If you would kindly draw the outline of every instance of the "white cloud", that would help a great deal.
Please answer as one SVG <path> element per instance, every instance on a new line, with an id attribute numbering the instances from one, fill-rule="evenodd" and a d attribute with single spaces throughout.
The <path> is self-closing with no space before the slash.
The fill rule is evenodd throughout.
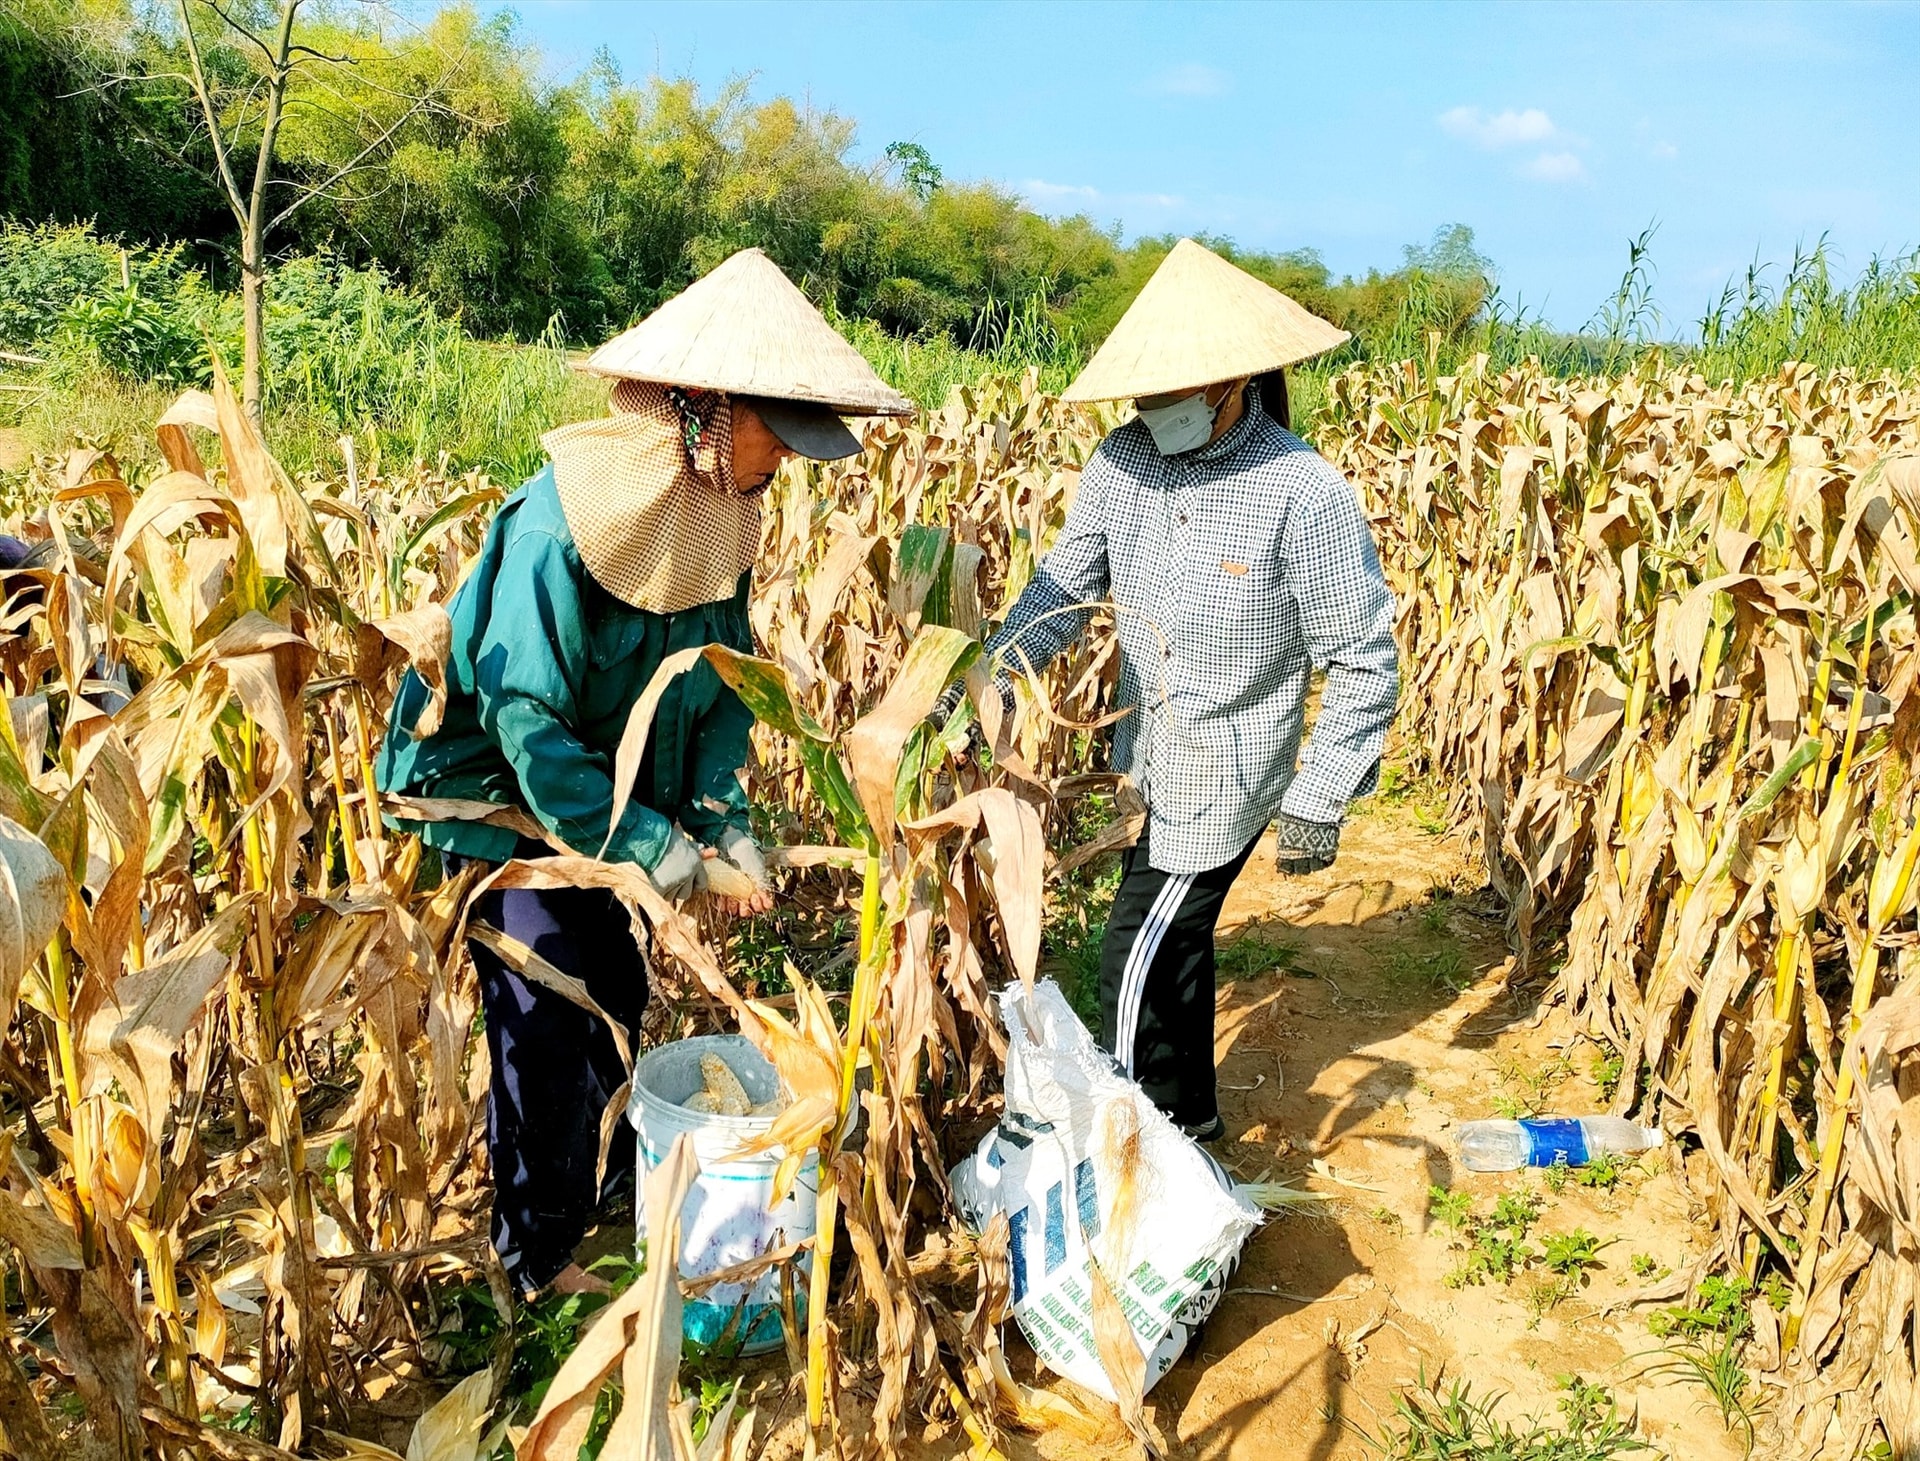
<path id="1" fill-rule="evenodd" d="M 1024 180 L 1020 185 L 1021 192 L 1028 201 L 1042 208 L 1050 204 L 1083 208 L 1094 206 L 1130 209 L 1176 209 L 1186 207 L 1188 202 L 1185 196 L 1161 193 L 1130 193 L 1110 194 L 1094 186 L 1059 183 L 1036 178 Z"/>
<path id="2" fill-rule="evenodd" d="M 1233 89 L 1232 77 L 1225 72 L 1203 64 L 1190 62 L 1173 66 L 1148 79 L 1142 89 L 1149 94 L 1185 97 L 1214 97 L 1224 95 Z"/>
<path id="3" fill-rule="evenodd" d="M 1541 153 L 1520 166 L 1519 176 L 1536 181 L 1551 183 L 1565 183 L 1583 181 L 1587 176 L 1580 158 L 1569 151 L 1552 151 Z"/>
<path id="4" fill-rule="evenodd" d="M 1479 107 L 1459 106 L 1442 113 L 1437 120 L 1441 129 L 1449 135 L 1488 149 L 1498 149 L 1527 143 L 1542 142 L 1559 135 L 1549 115 L 1537 108 L 1521 110 L 1508 109 L 1489 115 Z"/>
<path id="5" fill-rule="evenodd" d="M 1100 190 L 1091 186 L 1056 183 L 1041 179 L 1027 179 L 1021 185 L 1023 193 L 1030 199 L 1051 200 L 1062 200 L 1073 199 L 1087 201 L 1097 201 L 1101 196 Z"/>
<path id="6" fill-rule="evenodd" d="M 1665 141 L 1654 143 L 1650 154 L 1657 159 L 1668 160 L 1675 158 L 1679 155 L 1679 149 L 1675 144 Z"/>

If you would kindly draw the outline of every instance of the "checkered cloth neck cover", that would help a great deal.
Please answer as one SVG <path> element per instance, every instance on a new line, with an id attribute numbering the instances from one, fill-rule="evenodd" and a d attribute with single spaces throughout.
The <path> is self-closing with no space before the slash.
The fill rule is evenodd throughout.
<path id="1" fill-rule="evenodd" d="M 553 461 L 556 491 L 582 561 L 595 580 L 621 601 L 648 612 L 671 613 L 730 598 L 757 555 L 761 531 L 761 498 L 736 493 L 731 470 L 731 408 L 725 396 L 712 396 L 695 444 L 690 446 L 688 422 L 664 385 L 624 380 L 613 391 L 611 416 L 554 429 L 541 439 Z"/>
<path id="2" fill-rule="evenodd" d="M 1170 874 L 1205 872 L 1230 860 L 1281 811 L 1309 822 L 1339 823 L 1351 799 L 1372 792 L 1399 688 L 1394 601 L 1383 580 L 1370 530 L 1351 486 L 1311 447 L 1267 416 L 1251 386 L 1244 415 L 1220 439 L 1191 453 L 1162 457 L 1138 420 L 1111 433 L 1091 457 L 1065 524 L 1036 574 L 987 646 L 989 654 L 1010 667 L 1042 666 L 1083 633 L 1093 604 L 1112 599 L 1120 652 L 1118 702 L 1132 710 L 1114 728 L 1113 765 L 1132 776 L 1149 804 L 1151 865 Z M 1306 699 L 1313 667 L 1327 671 L 1312 737 L 1302 751 Z"/>

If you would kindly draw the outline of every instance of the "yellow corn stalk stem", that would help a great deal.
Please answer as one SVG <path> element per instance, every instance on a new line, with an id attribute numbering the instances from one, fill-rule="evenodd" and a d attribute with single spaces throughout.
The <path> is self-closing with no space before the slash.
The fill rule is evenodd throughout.
<path id="1" fill-rule="evenodd" d="M 1826 1222 L 1850 1123 L 1858 1033 L 1872 1002 L 1879 964 L 1879 938 L 1894 912 L 1904 904 L 1920 854 L 1920 821 L 1911 822 L 1895 861 L 1877 860 L 1870 884 L 1867 927 L 1856 973 L 1826 1139 L 1822 1144 L 1817 1180 L 1809 1207 L 1793 1297 L 1782 1337 L 1783 1354 L 1796 1346 L 1817 1270 Z"/>
<path id="2" fill-rule="evenodd" d="M 173 1406 L 183 1414 L 199 1414 L 191 1370 L 191 1352 L 182 1314 L 177 1271 L 170 1237 L 136 1216 L 128 1224 L 147 1266 L 161 1333 L 162 1354 Z"/>
<path id="3" fill-rule="evenodd" d="M 65 1097 L 69 1130 L 73 1145 L 72 1160 L 76 1197 L 81 1219 L 81 1245 L 83 1257 L 91 1262 L 94 1251 L 94 1206 L 91 1185 L 92 1160 L 91 1145 L 81 1113 L 81 1088 L 72 1024 L 72 968 L 65 929 L 58 931 L 45 952 L 53 1009 L 61 1081 Z"/>
<path id="4" fill-rule="evenodd" d="M 266 807 L 260 801 L 261 789 L 256 773 L 257 727 L 251 717 L 243 717 L 241 747 L 243 782 L 249 802 L 257 807 L 242 830 L 249 875 L 256 896 L 254 934 L 257 1001 L 258 1064 L 263 1068 L 269 1111 L 270 1136 L 278 1140 L 288 1196 L 295 1216 L 294 1241 L 299 1244 L 302 1264 L 313 1250 L 314 1210 L 306 1172 L 303 1123 L 289 1065 L 284 1031 L 276 1012 L 272 890 L 262 820 Z"/>
<path id="5" fill-rule="evenodd" d="M 327 710 L 319 716 L 326 736 L 341 846 L 351 883 L 359 883 L 365 880 L 365 872 L 357 845 L 357 838 L 333 715 Z"/>
<path id="6" fill-rule="evenodd" d="M 1782 930 L 1775 952 L 1775 972 L 1772 1008 L 1773 1023 L 1767 1075 L 1760 1103 L 1756 1148 L 1760 1164 L 1754 1187 L 1763 1203 L 1771 1196 L 1778 1136 L 1778 1107 L 1791 1040 L 1792 1021 L 1797 1010 L 1799 985 L 1798 970 L 1802 925 L 1796 921 Z M 1761 1251 L 1759 1234 L 1749 1234 L 1744 1257 L 1744 1270 L 1750 1281 L 1756 1272 Z"/>
<path id="7" fill-rule="evenodd" d="M 972 1461 L 1007 1461 L 1004 1453 L 994 1446 L 978 1419 L 964 1391 L 948 1376 L 944 1382 L 946 1393 L 972 1445 Z"/>
<path id="8" fill-rule="evenodd" d="M 370 837 L 377 846 L 384 846 L 385 838 L 373 760 L 364 693 L 358 685 L 349 686 L 348 692 L 353 708 L 356 749 L 361 770 L 366 814 Z"/>
<path id="9" fill-rule="evenodd" d="M 858 1062 L 867 1042 L 867 1026 L 877 993 L 882 867 L 878 848 L 869 848 L 864 867 L 858 960 L 845 1039 L 841 1088 L 837 1116 L 819 1145 L 819 1191 L 808 1303 L 807 1370 L 806 1381 L 810 1452 L 821 1440 L 825 1423 L 827 1298 L 838 1213 L 838 1185 L 833 1164 L 852 1113 Z"/>
<path id="10" fill-rule="evenodd" d="M 1830 641 L 1825 647 L 1817 667 L 1806 723 L 1808 735 L 1822 738 L 1822 755 L 1805 769 L 1802 780 L 1803 789 L 1811 794 L 1820 783 L 1827 762 L 1824 723 L 1825 710 L 1831 691 L 1831 677 L 1834 660 L 1833 647 Z"/>
<path id="11" fill-rule="evenodd" d="M 1778 1105 L 1784 1081 L 1785 1064 L 1793 1042 L 1793 1021 L 1798 1012 L 1800 950 L 1811 913 L 1783 929 L 1776 950 L 1773 1007 L 1773 1029 L 1767 1075 L 1760 1104 L 1755 1150 L 1760 1164 L 1754 1188 L 1763 1202 L 1770 1198 L 1777 1159 Z M 1867 635 L 1848 718 L 1838 771 L 1834 781 L 1837 795 L 1844 797 L 1858 744 L 1859 727 L 1869 688 L 1868 681 L 1876 600 L 1868 598 Z M 1821 785 L 1831 744 L 1820 725 L 1829 691 L 1833 658 L 1829 649 L 1820 662 L 1817 691 L 1808 733 L 1822 736 L 1822 754 L 1806 769 L 1804 785 L 1810 793 Z M 1757 1273 L 1760 1254 L 1759 1236 L 1750 1234 L 1744 1253 L 1744 1270 L 1750 1279 Z"/>

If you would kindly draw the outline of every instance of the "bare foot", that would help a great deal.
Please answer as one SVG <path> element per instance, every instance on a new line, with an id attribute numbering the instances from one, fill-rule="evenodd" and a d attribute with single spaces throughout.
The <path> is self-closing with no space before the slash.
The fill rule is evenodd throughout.
<path id="1" fill-rule="evenodd" d="M 549 1292 L 565 1295 L 586 1294 L 609 1294 L 612 1288 L 606 1280 L 588 1273 L 578 1263 L 570 1263 L 546 1285 Z"/>

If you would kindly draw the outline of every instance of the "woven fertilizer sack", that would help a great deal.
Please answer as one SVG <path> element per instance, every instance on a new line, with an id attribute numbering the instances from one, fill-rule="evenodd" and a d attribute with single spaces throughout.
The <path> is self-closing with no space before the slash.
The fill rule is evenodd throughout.
<path id="1" fill-rule="evenodd" d="M 1054 983 L 1040 982 L 1031 996 L 1016 983 L 1000 995 L 1000 1012 L 1009 1036 L 1003 1119 L 949 1175 L 962 1220 L 977 1233 L 999 1212 L 1008 1216 L 1013 1315 L 1035 1351 L 1051 1370 L 1112 1401 L 1122 1398 L 1099 1349 L 1094 1320 L 1096 1269 L 1117 1301 L 1145 1363 L 1144 1393 L 1164 1376 L 1217 1303 L 1261 1212 L 1237 1193 L 1219 1165 L 1159 1111 L 1096 1044 Z"/>

